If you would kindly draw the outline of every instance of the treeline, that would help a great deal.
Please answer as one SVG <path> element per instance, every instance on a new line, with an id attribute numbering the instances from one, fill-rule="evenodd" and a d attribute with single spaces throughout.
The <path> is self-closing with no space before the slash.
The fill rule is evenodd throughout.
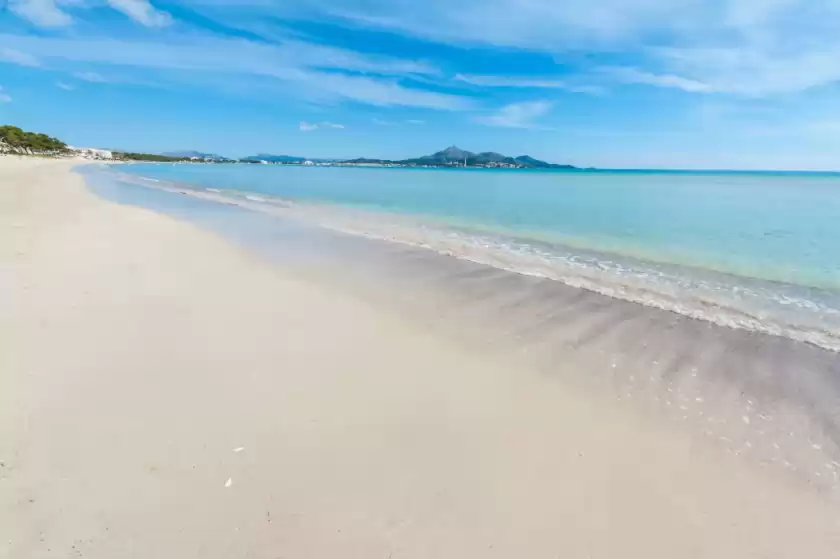
<path id="1" fill-rule="evenodd" d="M 142 153 L 126 152 L 113 152 L 114 159 L 120 159 L 136 161 L 163 162 L 173 162 L 190 161 L 190 158 L 168 156 L 155 154 Z"/>
<path id="2" fill-rule="evenodd" d="M 47 152 L 62 152 L 67 150 L 66 144 L 55 138 L 39 133 L 28 132 L 14 126 L 5 125 L 0 127 L 0 142 L 5 144 L 15 151 L 29 151 L 34 153 Z"/>

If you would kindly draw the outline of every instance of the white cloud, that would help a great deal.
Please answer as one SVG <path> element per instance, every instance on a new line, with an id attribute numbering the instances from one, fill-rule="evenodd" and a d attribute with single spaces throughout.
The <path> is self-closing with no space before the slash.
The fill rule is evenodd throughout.
<path id="1" fill-rule="evenodd" d="M 148 0 L 108 0 L 108 4 L 114 9 L 119 11 L 141 24 L 148 27 L 161 27 L 171 24 L 172 20 L 171 16 L 167 13 L 154 8 Z"/>
<path id="2" fill-rule="evenodd" d="M 553 51 L 571 48 L 611 45 L 631 39 L 639 30 L 682 21 L 678 16 L 696 11 L 697 0 L 602 0 L 587 3 L 559 2 L 555 0 L 485 0 L 473 10 L 446 0 L 430 0 L 420 3 L 409 0 L 345 0 L 331 3 L 320 0 L 283 0 L 282 7 L 272 2 L 272 8 L 294 12 L 297 17 L 326 17 L 340 18 L 362 26 L 386 29 L 452 44 L 479 44 Z"/>
<path id="3" fill-rule="evenodd" d="M 38 26 L 43 27 L 62 27 L 70 25 L 73 21 L 72 17 L 58 7 L 55 0 L 10 0 L 9 7 L 12 12 Z"/>
<path id="4" fill-rule="evenodd" d="M 9 6 L 12 12 L 38 26 L 43 27 L 62 27 L 71 25 L 75 20 L 62 8 L 71 7 L 91 7 L 85 0 L 10 0 Z M 171 16 L 167 13 L 157 9 L 147 0 L 107 0 L 107 4 L 112 8 L 123 13 L 140 24 L 150 27 L 162 27 L 172 22 Z"/>
<path id="5" fill-rule="evenodd" d="M 55 85 L 59 88 L 67 91 L 71 91 L 75 89 L 76 88 L 72 85 L 61 81 L 57 81 Z"/>
<path id="6" fill-rule="evenodd" d="M 404 123 L 401 121 L 394 121 L 375 117 L 371 119 L 374 124 L 381 126 L 399 126 Z M 405 124 L 418 125 L 425 124 L 425 120 L 413 119 L 409 119 L 404 121 Z"/>
<path id="7" fill-rule="evenodd" d="M 437 70 L 424 64 L 387 57 L 363 55 L 359 53 L 300 42 L 276 46 L 249 41 L 203 36 L 169 36 L 156 42 L 124 41 L 112 39 L 74 39 L 0 34 L 0 46 L 14 45 L 44 59 L 61 59 L 79 62 L 138 67 L 162 70 L 188 70 L 211 73 L 249 75 L 261 78 L 273 78 L 296 86 L 307 99 L 320 102 L 351 101 L 378 106 L 407 106 L 449 110 L 459 110 L 473 107 L 473 100 L 467 97 L 410 87 L 402 83 L 402 76 Z M 93 81 L 89 71 L 83 79 Z M 346 72 L 365 72 L 364 76 Z"/>
<path id="8" fill-rule="evenodd" d="M 318 123 L 310 123 L 305 121 L 301 121 L 299 125 L 299 130 L 305 132 L 314 131 L 320 129 L 326 128 L 337 129 L 345 129 L 344 124 L 334 123 L 326 121 Z"/>
<path id="9" fill-rule="evenodd" d="M 840 81 L 840 0 L 599 0 L 595 2 L 565 2 L 554 0 L 484 0 L 479 9 L 467 9 L 449 0 L 427 0 L 421 3 L 410 0 L 286 0 L 271 5 L 304 19 L 335 18 L 360 26 L 416 36 L 428 40 L 463 46 L 510 47 L 548 53 L 561 61 L 586 65 L 579 52 L 602 53 L 647 74 L 633 82 L 693 91 L 756 97 L 795 93 Z M 498 82 L 486 85 L 514 87 Z M 560 86 L 549 82 L 541 86 Z"/>
<path id="10" fill-rule="evenodd" d="M 660 87 L 681 89 L 688 92 L 707 93 L 715 91 L 710 85 L 694 80 L 672 75 L 667 75 L 655 74 L 638 70 L 634 68 L 615 67 L 613 68 L 601 68 L 599 71 L 609 75 L 624 83 L 630 83 L 651 85 Z"/>
<path id="11" fill-rule="evenodd" d="M 824 50 L 811 52 L 781 53 L 764 52 L 760 49 L 718 48 L 671 49 L 662 51 L 662 55 L 667 58 L 667 64 L 691 79 L 696 75 L 698 80 L 708 85 L 712 91 L 758 97 L 799 92 L 840 81 L 840 43 L 833 45 L 826 45 Z"/>
<path id="12" fill-rule="evenodd" d="M 4 47 L 0 47 L 0 62 L 8 62 L 22 66 L 35 67 L 40 66 L 40 61 L 35 57 L 29 54 L 10 48 Z"/>
<path id="13" fill-rule="evenodd" d="M 509 76 L 476 75 L 456 74 L 454 79 L 473 85 L 483 87 L 516 88 L 533 88 L 560 89 L 578 93 L 584 93 L 597 94 L 603 92 L 603 88 L 595 86 L 573 84 L 562 80 L 547 78 L 538 78 L 519 76 L 515 77 Z"/>
<path id="14" fill-rule="evenodd" d="M 7 103 L 12 102 L 12 99 L 8 94 L 4 93 L 4 89 L 1 85 L 0 88 L 0 103 Z"/>
<path id="15" fill-rule="evenodd" d="M 552 106 L 551 102 L 543 101 L 530 101 L 510 104 L 503 107 L 493 115 L 478 117 L 475 120 L 480 123 L 492 126 L 515 128 L 535 128 L 539 127 L 534 121 L 549 112 Z"/>
<path id="16" fill-rule="evenodd" d="M 317 68 L 340 68 L 344 70 L 385 75 L 436 75 L 441 72 L 432 65 L 423 61 L 405 60 L 388 56 L 363 54 L 338 48 L 299 41 L 285 40 L 280 46 L 266 47 L 280 62 L 285 63 L 293 62 L 297 65 L 307 66 Z"/>
<path id="17" fill-rule="evenodd" d="M 78 79 L 94 83 L 106 83 L 109 81 L 105 77 L 98 73 L 94 72 L 77 72 L 72 75 Z"/>

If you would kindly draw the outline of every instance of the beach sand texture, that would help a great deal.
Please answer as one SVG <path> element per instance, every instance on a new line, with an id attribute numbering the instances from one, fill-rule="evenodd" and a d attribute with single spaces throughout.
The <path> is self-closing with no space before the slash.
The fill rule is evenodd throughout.
<path id="1" fill-rule="evenodd" d="M 840 511 L 835 502 L 679 431 L 535 372 L 519 370 L 448 340 L 398 314 L 319 283 L 308 282 L 195 226 L 146 210 L 107 202 L 91 194 L 67 161 L 0 157 L 0 557 L 175 558 L 404 558 L 527 557 L 531 558 L 840 557 Z"/>

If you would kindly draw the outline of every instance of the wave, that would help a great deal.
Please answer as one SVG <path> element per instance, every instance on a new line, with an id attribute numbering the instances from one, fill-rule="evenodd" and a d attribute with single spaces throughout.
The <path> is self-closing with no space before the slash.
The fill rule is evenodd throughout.
<path id="1" fill-rule="evenodd" d="M 840 294 L 832 291 L 748 278 L 686 266 L 651 262 L 619 255 L 581 249 L 485 227 L 448 223 L 440 219 L 326 204 L 301 203 L 260 194 L 157 181 L 152 185 L 140 177 L 118 173 L 119 180 L 140 186 L 177 193 L 295 219 L 344 233 L 403 244 L 525 275 L 542 277 L 614 298 L 654 307 L 723 326 L 789 338 L 840 353 Z"/>

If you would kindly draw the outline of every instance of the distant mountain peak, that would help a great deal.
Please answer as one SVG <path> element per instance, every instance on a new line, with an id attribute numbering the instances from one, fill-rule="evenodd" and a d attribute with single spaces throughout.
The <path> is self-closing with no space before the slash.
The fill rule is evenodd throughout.
<path id="1" fill-rule="evenodd" d="M 497 152 L 488 152 L 474 153 L 453 145 L 445 149 L 430 155 L 393 162 L 399 164 L 433 166 L 473 166 L 519 168 L 574 168 L 568 165 L 556 165 L 539 160 L 527 155 L 519 156 L 515 158 L 507 156 Z"/>
<path id="2" fill-rule="evenodd" d="M 302 162 L 307 159 L 299 156 L 277 155 L 261 153 L 256 155 L 243 158 L 246 160 L 257 161 L 264 160 L 262 161 L 285 163 L 293 163 Z"/>
<path id="3" fill-rule="evenodd" d="M 189 150 L 184 151 L 166 152 L 160 154 L 167 157 L 186 158 L 212 159 L 219 160 L 226 159 L 225 157 L 215 154 Z"/>

